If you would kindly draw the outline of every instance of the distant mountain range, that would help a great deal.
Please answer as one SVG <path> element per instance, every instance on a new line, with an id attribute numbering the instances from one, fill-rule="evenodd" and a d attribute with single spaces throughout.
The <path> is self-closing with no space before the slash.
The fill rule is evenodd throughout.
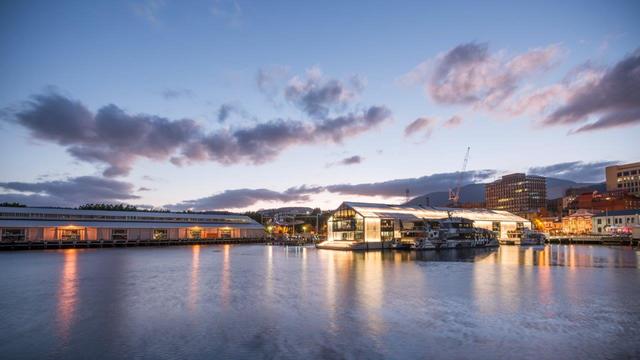
<path id="1" fill-rule="evenodd" d="M 566 190 L 571 188 L 580 189 L 585 192 L 595 190 L 601 192 L 606 191 L 606 183 L 580 183 L 569 180 L 546 177 L 547 199 L 554 199 L 564 196 Z M 461 187 L 460 192 L 460 203 L 476 202 L 480 202 L 484 201 L 484 195 L 485 183 L 477 183 L 475 184 L 469 184 Z M 405 203 L 408 205 L 426 205 L 425 197 L 429 197 L 429 205 L 434 206 L 445 206 L 449 203 L 448 196 L 448 191 L 438 191 L 416 197 Z"/>

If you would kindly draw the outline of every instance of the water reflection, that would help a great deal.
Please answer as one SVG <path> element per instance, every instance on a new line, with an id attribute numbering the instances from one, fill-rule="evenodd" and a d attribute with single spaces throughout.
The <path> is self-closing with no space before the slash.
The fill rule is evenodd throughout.
<path id="1" fill-rule="evenodd" d="M 595 354 L 611 354 L 610 358 L 633 358 L 638 346 L 630 340 L 640 335 L 637 306 L 640 286 L 640 270 L 624 268 L 638 266 L 638 252 L 632 248 L 564 245 L 418 252 L 412 251 L 343 252 L 308 248 L 292 249 L 259 245 L 233 246 L 200 246 L 191 247 L 88 250 L 0 254 L 0 302 L 4 311 L 1 320 L 8 340 L 0 348 L 5 358 L 87 358 L 94 354 L 110 358 L 142 357 L 153 358 L 202 358 L 215 354 L 221 358 L 259 358 L 270 357 L 313 358 L 504 358 L 516 353 L 522 358 L 583 358 Z M 52 311 L 32 311 L 40 306 Z"/>
<path id="2" fill-rule="evenodd" d="M 57 310 L 57 316 L 59 335 L 62 340 L 68 340 L 77 304 L 78 289 L 77 266 L 77 249 L 68 249 L 63 251 L 64 262 L 60 278 L 57 296 L 58 301 Z"/>
<path id="3" fill-rule="evenodd" d="M 358 276 L 355 280 L 358 287 L 357 289 L 358 303 L 363 306 L 367 317 L 366 325 L 369 329 L 369 333 L 376 334 L 380 334 L 383 329 L 384 321 L 381 315 L 383 304 L 384 283 L 383 270 L 384 264 L 382 260 L 384 252 L 365 252 L 363 261 L 356 264 L 361 265 L 358 272 Z"/>
<path id="4" fill-rule="evenodd" d="M 541 266 L 591 267 L 630 267 L 634 268 L 638 267 L 638 258 L 635 251 L 619 251 L 625 249 L 619 248 L 612 248 L 599 246 L 569 245 L 549 245 L 545 246 L 524 247 L 514 246 L 502 246 L 488 256 L 476 255 L 474 251 L 465 255 L 461 253 L 453 253 L 451 256 L 482 263 Z"/>
<path id="5" fill-rule="evenodd" d="M 230 297 L 230 278 L 231 274 L 230 255 L 230 245 L 226 244 L 228 245 L 223 245 L 223 264 L 221 286 L 221 295 L 222 303 L 223 307 L 227 307 L 229 305 Z"/>
<path id="6" fill-rule="evenodd" d="M 190 282 L 188 300 L 189 307 L 191 311 L 195 311 L 198 297 L 199 285 L 200 259 L 200 245 L 192 245 L 192 256 L 191 265 Z"/>

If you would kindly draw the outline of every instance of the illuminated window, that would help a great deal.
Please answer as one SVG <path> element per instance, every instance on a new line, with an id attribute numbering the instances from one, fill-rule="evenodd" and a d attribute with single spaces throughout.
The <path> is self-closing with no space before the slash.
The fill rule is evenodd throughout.
<path id="1" fill-rule="evenodd" d="M 166 229 L 154 229 L 153 232 L 153 239 L 156 240 L 167 240 L 168 236 L 167 231 Z"/>
<path id="2" fill-rule="evenodd" d="M 64 241 L 75 241 L 80 240 L 80 230 L 78 229 L 61 229 L 59 230 L 60 234 L 60 239 Z"/>

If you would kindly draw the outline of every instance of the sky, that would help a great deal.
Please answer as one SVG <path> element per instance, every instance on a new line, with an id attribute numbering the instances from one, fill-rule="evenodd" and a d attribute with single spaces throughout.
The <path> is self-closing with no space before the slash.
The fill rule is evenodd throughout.
<path id="1" fill-rule="evenodd" d="M 603 182 L 605 165 L 640 161 L 640 4 L 636 1 L 486 1 L 370 1 L 366 2 L 232 1 L 0 1 L 0 177 L 0 200 L 43 206 L 75 206 L 92 202 L 125 203 L 174 209 L 243 211 L 284 206 L 307 206 L 333 209 L 346 200 L 396 203 L 405 199 L 405 188 L 414 196 L 455 187 L 468 146 L 471 154 L 461 183 L 491 181 L 509 172 L 526 172 L 584 182 Z"/>

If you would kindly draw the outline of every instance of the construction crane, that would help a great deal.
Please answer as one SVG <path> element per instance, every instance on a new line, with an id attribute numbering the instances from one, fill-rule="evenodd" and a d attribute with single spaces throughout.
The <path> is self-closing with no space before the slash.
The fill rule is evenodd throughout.
<path id="1" fill-rule="evenodd" d="M 449 200 L 453 207 L 457 206 L 459 201 L 461 184 L 464 173 L 466 170 L 469 157 L 470 147 L 467 147 L 466 153 L 461 171 L 459 172 L 456 185 L 455 190 L 450 188 L 449 191 Z"/>

